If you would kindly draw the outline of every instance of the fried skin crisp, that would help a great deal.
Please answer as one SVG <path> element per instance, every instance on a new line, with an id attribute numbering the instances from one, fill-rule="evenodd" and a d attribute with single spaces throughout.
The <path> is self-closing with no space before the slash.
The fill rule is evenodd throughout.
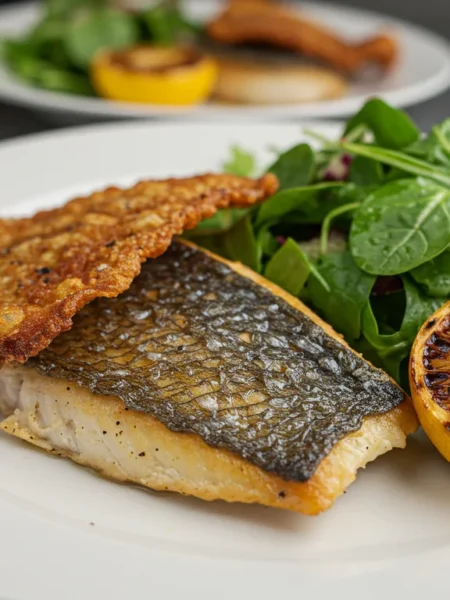
<path id="1" fill-rule="evenodd" d="M 322 60 L 345 73 L 353 74 L 367 63 L 373 62 L 384 68 L 390 67 L 396 59 L 397 49 L 395 41 L 389 36 L 379 35 L 357 44 L 348 43 L 320 25 L 300 17 L 298 12 L 278 4 L 272 0 L 230 0 L 226 10 L 208 25 L 209 36 L 218 42 L 231 44 L 246 43 L 266 43 Z"/>
<path id="2" fill-rule="evenodd" d="M 190 178 L 141 182 L 126 190 L 113 187 L 86 197 L 76 198 L 61 208 L 38 213 L 32 218 L 0 220 L 0 365 L 11 360 L 23 362 L 43 349 L 61 332 L 70 329 L 73 317 L 78 310 L 97 297 L 114 297 L 128 288 L 141 269 L 141 263 L 164 253 L 174 236 L 194 227 L 203 219 L 211 216 L 220 208 L 251 205 L 264 199 L 276 191 L 278 184 L 275 176 L 269 174 L 257 180 L 229 175 L 207 174 Z"/>

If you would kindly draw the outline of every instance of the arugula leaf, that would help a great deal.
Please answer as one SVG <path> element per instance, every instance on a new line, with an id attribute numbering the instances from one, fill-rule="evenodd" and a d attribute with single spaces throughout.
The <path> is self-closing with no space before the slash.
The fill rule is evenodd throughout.
<path id="1" fill-rule="evenodd" d="M 307 258 L 297 244 L 292 238 L 288 238 L 284 244 L 277 251 L 269 262 L 264 272 L 264 276 L 292 294 L 298 296 L 307 281 L 310 271 L 310 265 Z"/>
<path id="2" fill-rule="evenodd" d="M 69 22 L 64 40 L 67 53 L 74 64 L 83 69 L 87 69 L 92 59 L 97 52 L 106 49 L 116 49 L 135 44 L 139 39 L 139 31 L 136 21 L 130 14 L 110 9 L 103 9 L 83 14 Z"/>
<path id="3" fill-rule="evenodd" d="M 254 155 L 238 146 L 236 144 L 230 148 L 231 157 L 223 164 L 223 169 L 226 173 L 233 174 L 238 176 L 247 177 L 254 175 L 256 168 L 256 161 Z"/>
<path id="4" fill-rule="evenodd" d="M 376 143 L 387 148 L 396 149 L 401 149 L 413 143 L 419 139 L 420 132 L 411 120 L 406 113 L 389 105 L 379 98 L 375 98 L 370 100 L 363 106 L 361 110 L 348 121 L 345 132 L 345 136 L 358 126 L 363 125 L 367 126 L 373 133 Z"/>
<path id="5" fill-rule="evenodd" d="M 308 282 L 308 289 L 313 305 L 320 309 L 327 321 L 338 331 L 342 333 L 350 340 L 359 338 L 361 333 L 361 313 L 368 300 L 376 278 L 360 270 L 355 263 L 349 251 L 336 254 L 329 254 L 323 257 L 317 266 L 319 272 L 328 285 L 328 289 L 317 278 L 313 272 Z"/>
<path id="6" fill-rule="evenodd" d="M 417 283 L 421 285 L 429 296 L 438 297 L 450 296 L 450 252 L 445 251 L 434 259 L 421 265 L 411 271 L 411 275 Z"/>
<path id="7" fill-rule="evenodd" d="M 332 182 L 303 187 L 297 187 L 278 192 L 262 205 L 259 210 L 256 219 L 256 227 L 260 226 L 264 223 L 270 221 L 276 221 L 291 213 L 299 211 L 305 215 L 317 209 L 321 202 L 324 193 L 328 191 L 337 189 L 344 184 L 337 182 Z"/>
<path id="8" fill-rule="evenodd" d="M 369 273 L 381 275 L 394 275 L 406 272 L 430 260 L 442 252 L 450 243 L 450 190 L 424 178 L 395 181 L 379 188 L 361 206 L 355 215 L 350 232 L 350 248 L 357 265 Z"/>
<path id="9" fill-rule="evenodd" d="M 314 175 L 315 163 L 314 153 L 308 144 L 303 143 L 293 147 L 279 155 L 277 159 L 266 171 L 276 175 L 279 181 L 279 191 L 285 190 L 290 188 L 306 186 L 310 183 Z"/>

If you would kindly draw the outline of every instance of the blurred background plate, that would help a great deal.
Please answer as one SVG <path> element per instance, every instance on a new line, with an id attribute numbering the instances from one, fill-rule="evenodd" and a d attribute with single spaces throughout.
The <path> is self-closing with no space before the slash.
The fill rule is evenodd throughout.
<path id="1" fill-rule="evenodd" d="M 305 16 L 309 16 L 346 38 L 355 40 L 366 37 L 380 30 L 392 31 L 399 41 L 401 56 L 397 65 L 388 74 L 376 76 L 369 74 L 350 84 L 348 94 L 339 99 L 292 105 L 263 106 L 223 105 L 213 102 L 198 107 L 172 108 L 165 106 L 127 104 L 109 101 L 99 98 L 89 98 L 55 93 L 34 88 L 18 80 L 0 65 L 0 99 L 15 104 L 41 110 L 68 121 L 107 118 L 159 118 L 232 119 L 299 118 L 345 116 L 355 112 L 366 98 L 376 95 L 397 106 L 408 106 L 430 98 L 447 89 L 450 83 L 450 47 L 446 40 L 433 33 L 403 21 L 372 12 L 334 5 L 295 2 Z M 20 5 L 0 8 L 0 36 L 23 33 L 36 19 L 40 8 L 37 4 Z M 187 14 L 195 19 L 208 20 L 218 12 L 223 4 L 221 0 L 184 0 L 183 7 Z"/>

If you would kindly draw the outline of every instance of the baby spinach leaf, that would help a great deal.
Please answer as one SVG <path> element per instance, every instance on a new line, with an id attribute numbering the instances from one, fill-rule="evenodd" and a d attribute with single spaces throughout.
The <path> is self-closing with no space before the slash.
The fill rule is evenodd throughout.
<path id="1" fill-rule="evenodd" d="M 251 153 L 236 145 L 235 145 L 230 148 L 231 155 L 223 165 L 223 168 L 226 173 L 244 177 L 248 176 L 249 177 L 255 174 L 256 168 L 256 163 L 255 156 Z"/>
<path id="2" fill-rule="evenodd" d="M 389 105 L 379 98 L 375 98 L 370 100 L 363 106 L 361 110 L 348 121 L 345 132 L 347 134 L 360 125 L 364 125 L 371 130 L 374 136 L 376 143 L 387 148 L 400 149 L 413 143 L 419 138 L 420 133 L 418 129 L 406 113 Z"/>
<path id="3" fill-rule="evenodd" d="M 356 156 L 353 160 L 350 166 L 350 181 L 359 186 L 376 185 L 381 183 L 383 179 L 383 169 L 381 164 L 374 160 L 361 156 Z"/>
<path id="4" fill-rule="evenodd" d="M 118 49 L 134 44 L 139 40 L 139 31 L 136 21 L 129 13 L 117 11 L 110 9 L 104 9 L 82 14 L 77 18 L 70 21 L 65 37 L 65 47 L 67 52 L 74 64 L 83 69 L 87 69 L 92 59 L 97 52 L 104 49 Z"/>
<path id="5" fill-rule="evenodd" d="M 349 251 L 337 254 L 329 254 L 323 257 L 317 266 L 318 271 L 327 284 L 328 289 L 312 274 L 308 282 L 308 289 L 312 304 L 321 311 L 327 321 L 338 331 L 342 333 L 349 339 L 356 339 L 360 337 L 361 329 L 361 313 L 368 300 L 376 278 L 358 269 Z"/>
<path id="6" fill-rule="evenodd" d="M 309 261 L 297 244 L 292 238 L 288 238 L 285 243 L 281 246 L 268 263 L 264 272 L 264 276 L 297 297 L 307 281 L 310 271 Z"/>
<path id="7" fill-rule="evenodd" d="M 344 184 L 337 182 L 331 183 L 324 183 L 303 187 L 295 187 L 284 191 L 278 192 L 262 205 L 259 210 L 256 219 L 256 226 L 259 227 L 265 222 L 276 221 L 289 214 L 295 212 L 301 212 L 306 215 L 310 212 L 317 210 L 324 193 L 338 188 Z"/>
<path id="8" fill-rule="evenodd" d="M 425 263 L 411 271 L 411 275 L 417 283 L 421 285 L 429 296 L 438 297 L 450 296 L 450 252 L 446 251 L 430 261 Z"/>
<path id="9" fill-rule="evenodd" d="M 450 190 L 424 178 L 417 178 L 396 181 L 383 186 L 371 194 L 355 214 L 350 233 L 350 248 L 357 265 L 369 273 L 381 275 L 394 275 L 406 272 L 430 260 L 442 252 L 450 244 Z"/>
<path id="10" fill-rule="evenodd" d="M 303 143 L 293 147 L 279 155 L 277 159 L 266 171 L 276 175 L 279 181 L 279 191 L 308 185 L 311 181 L 314 173 L 315 165 L 314 153 L 308 144 Z"/>

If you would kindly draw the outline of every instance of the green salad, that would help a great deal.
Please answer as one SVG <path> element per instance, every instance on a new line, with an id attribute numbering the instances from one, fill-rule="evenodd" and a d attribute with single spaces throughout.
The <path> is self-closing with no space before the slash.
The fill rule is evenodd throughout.
<path id="1" fill-rule="evenodd" d="M 240 261 L 301 299 L 342 334 L 353 347 L 376 365 L 382 367 L 400 384 L 407 388 L 407 368 L 410 349 L 418 330 L 429 315 L 450 298 L 450 119 L 434 127 L 429 135 L 424 136 L 406 114 L 377 99 L 372 99 L 348 122 L 340 140 L 328 140 L 309 131 L 310 136 L 321 143 L 317 151 L 304 142 L 279 154 L 265 170 L 278 175 L 280 190 L 263 205 L 252 209 L 223 211 L 203 223 L 189 236 L 198 243 L 229 259 Z M 260 172 L 251 153 L 235 146 L 224 166 L 226 171 L 240 175 L 255 175 Z"/>
<path id="2" fill-rule="evenodd" d="M 170 45 L 181 39 L 195 35 L 201 30 L 198 26 L 189 22 L 178 9 L 177 3 L 169 0 L 163 0 L 144 10 L 133 12 L 111 8 L 109 0 L 44 0 L 42 7 L 42 15 L 38 22 L 25 34 L 17 38 L 0 40 L 0 57 L 13 73 L 31 85 L 49 90 L 81 95 L 95 95 L 89 76 L 89 66 L 95 54 L 102 49 L 120 49 L 140 43 L 151 42 L 160 45 Z"/>

